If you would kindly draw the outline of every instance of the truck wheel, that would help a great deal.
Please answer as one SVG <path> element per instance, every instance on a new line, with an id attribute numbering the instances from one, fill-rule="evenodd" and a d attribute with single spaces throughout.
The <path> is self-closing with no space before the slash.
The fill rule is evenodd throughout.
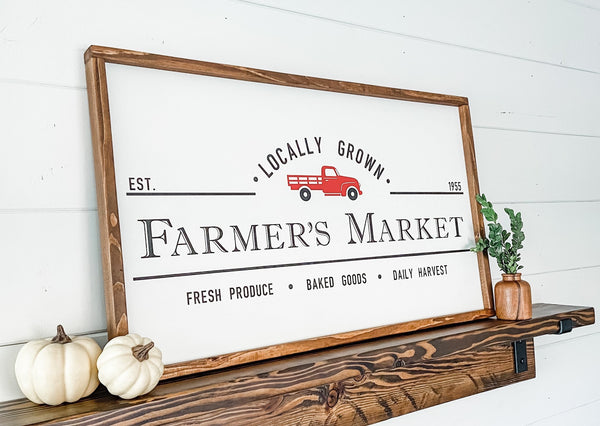
<path id="1" fill-rule="evenodd" d="M 349 199 L 354 201 L 355 200 L 358 198 L 358 190 L 354 187 L 349 187 L 346 194 Z"/>
<path id="2" fill-rule="evenodd" d="M 301 188 L 299 192 L 300 196 L 300 198 L 304 201 L 309 201 L 311 197 L 311 192 L 309 188 L 303 187 L 305 188 Z"/>

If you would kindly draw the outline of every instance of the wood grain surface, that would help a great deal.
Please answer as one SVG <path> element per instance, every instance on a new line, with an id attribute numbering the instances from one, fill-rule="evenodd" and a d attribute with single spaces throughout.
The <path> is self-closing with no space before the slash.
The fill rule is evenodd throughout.
<path id="1" fill-rule="evenodd" d="M 107 330 L 110 337 L 128 334 L 128 329 L 122 254 L 116 186 L 111 127 L 105 64 L 104 60 L 97 58 L 90 58 L 85 64 L 86 72 L 90 121 L 92 136 L 100 234 L 100 240 L 102 247 L 102 260 L 104 275 L 105 302 L 107 317 Z"/>
<path id="2" fill-rule="evenodd" d="M 468 189 L 473 227 L 474 232 L 477 239 L 485 237 L 485 223 L 482 215 L 480 211 L 480 207 L 475 198 L 475 195 L 480 194 L 479 182 L 471 118 L 469 105 L 463 105 L 458 108 L 460 120 L 466 169 L 468 178 Z M 494 301 L 492 291 L 489 261 L 487 251 L 477 253 L 477 258 L 483 298 L 484 306 L 489 309 L 494 309 Z"/>
<path id="3" fill-rule="evenodd" d="M 537 304 L 532 319 L 523 321 L 503 321 L 488 319 L 469 324 L 455 325 L 407 335 L 386 338 L 269 361 L 232 369 L 164 382 L 148 395 L 127 401 L 108 395 L 104 389 L 77 403 L 54 407 L 38 406 L 23 399 L 0 404 L 0 424 L 14 425 L 50 422 L 61 424 L 165 424 L 207 423 L 215 424 L 369 424 L 459 398 L 535 377 L 533 337 L 558 332 L 560 319 L 571 319 L 574 327 L 589 325 L 595 321 L 593 308 Z M 519 374 L 514 373 L 512 341 L 527 340 L 529 370 Z"/>
<path id="4" fill-rule="evenodd" d="M 175 377 L 230 367 L 281 356 L 297 354 L 325 348 L 332 347 L 399 334 L 415 332 L 420 330 L 458 323 L 463 323 L 488 318 L 494 314 L 493 309 L 482 310 L 397 324 L 341 333 L 334 335 L 314 338 L 288 343 L 215 356 L 208 358 L 188 361 L 180 363 L 167 365 L 162 376 L 163 380 Z"/>
<path id="5" fill-rule="evenodd" d="M 394 99 L 453 106 L 468 105 L 468 99 L 464 97 L 401 89 L 357 83 L 340 81 L 257 69 L 245 67 L 207 62 L 121 49 L 99 46 L 90 46 L 85 54 L 86 62 L 93 58 L 97 58 L 112 63 L 158 69 L 177 72 L 236 79 L 255 82 L 288 86 L 302 88 Z"/>

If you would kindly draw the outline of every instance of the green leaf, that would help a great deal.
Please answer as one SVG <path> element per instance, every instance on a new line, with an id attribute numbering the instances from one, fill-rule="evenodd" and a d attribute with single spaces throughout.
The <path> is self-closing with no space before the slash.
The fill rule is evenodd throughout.
<path id="1" fill-rule="evenodd" d="M 470 250 L 476 252 L 480 252 L 486 249 L 489 245 L 489 241 L 485 238 L 479 238 L 476 242 L 476 246 L 471 248 Z"/>
<path id="2" fill-rule="evenodd" d="M 478 203 L 483 206 L 487 206 L 491 207 L 491 203 L 488 203 L 485 194 L 480 194 L 482 195 L 477 194 L 475 198 Z"/>
<path id="3" fill-rule="evenodd" d="M 487 221 L 491 222 L 496 222 L 496 221 L 498 217 L 496 212 L 491 208 L 483 207 L 481 210 L 481 212 Z"/>
<path id="4" fill-rule="evenodd" d="M 523 248 L 522 242 L 524 241 L 525 235 L 522 231 L 523 223 L 520 211 L 516 214 L 512 208 L 504 208 L 505 213 L 507 214 L 510 220 L 510 226 L 511 232 L 504 230 L 501 224 L 497 222 L 498 216 L 493 207 L 492 203 L 487 200 L 485 194 L 475 195 L 476 200 L 481 206 L 481 213 L 488 223 L 489 234 L 488 238 L 477 241 L 475 247 L 470 250 L 475 251 L 482 251 L 487 249 L 489 256 L 496 258 L 499 268 L 505 273 L 515 273 L 524 267 L 519 264 L 521 256 L 517 251 Z"/>

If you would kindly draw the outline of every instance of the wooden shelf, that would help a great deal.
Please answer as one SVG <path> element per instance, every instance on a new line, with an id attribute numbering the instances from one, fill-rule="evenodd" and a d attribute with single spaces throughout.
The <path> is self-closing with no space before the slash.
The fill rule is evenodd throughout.
<path id="1" fill-rule="evenodd" d="M 595 319 L 594 308 L 544 304 L 535 304 L 532 320 L 510 322 L 492 319 L 385 338 L 220 371 L 165 381 L 148 395 L 128 401 L 114 397 L 101 388 L 90 397 L 75 403 L 55 407 L 39 406 L 24 400 L 0 403 L 0 425 L 54 422 L 62 424 L 143 424 L 151 421 L 156 424 L 177 422 L 215 424 L 369 424 L 456 399 L 536 377 L 533 337 L 558 333 L 561 320 L 571 320 L 573 328 L 593 324 Z M 526 341 L 528 370 L 516 374 L 512 342 Z"/>

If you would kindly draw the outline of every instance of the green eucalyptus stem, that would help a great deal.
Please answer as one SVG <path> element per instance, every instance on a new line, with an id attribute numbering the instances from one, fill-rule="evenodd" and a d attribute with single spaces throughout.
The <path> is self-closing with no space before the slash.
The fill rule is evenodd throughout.
<path id="1" fill-rule="evenodd" d="M 475 247 L 471 248 L 471 251 L 478 252 L 486 250 L 490 256 L 496 258 L 499 268 L 506 274 L 514 274 L 524 267 L 519 264 L 521 257 L 518 251 L 523 248 L 522 242 L 524 241 L 525 236 L 522 230 L 523 226 L 522 218 L 520 212 L 516 213 L 510 208 L 505 208 L 504 210 L 510 218 L 510 224 L 511 232 L 506 231 L 498 221 L 498 216 L 493 207 L 492 203 L 487 200 L 484 194 L 476 195 L 476 200 L 481 206 L 481 213 L 488 222 L 489 236 L 477 239 Z"/>

